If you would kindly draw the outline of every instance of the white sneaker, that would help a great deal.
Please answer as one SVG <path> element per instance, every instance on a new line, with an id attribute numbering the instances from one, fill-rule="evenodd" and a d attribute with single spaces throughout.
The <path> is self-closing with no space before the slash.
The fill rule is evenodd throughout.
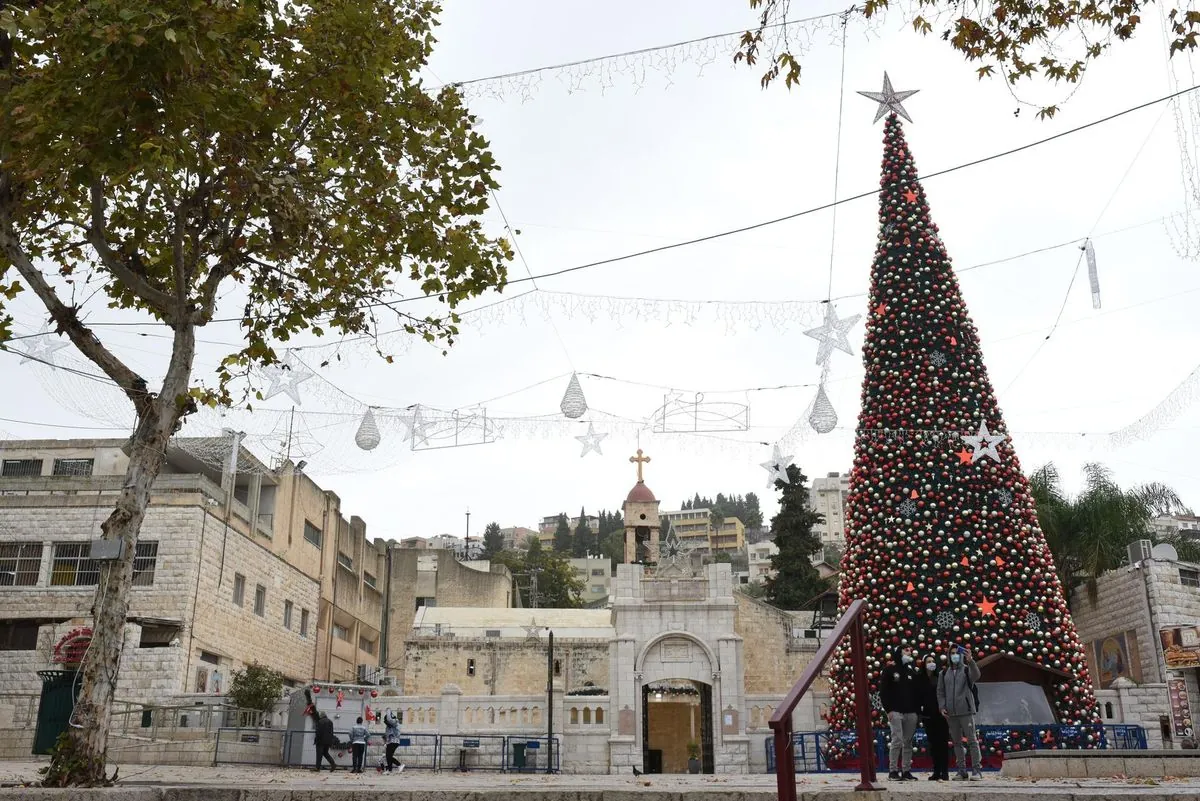
<path id="1" fill-rule="evenodd" d="M 406 766 L 402 763 L 396 770 L 397 773 L 403 773 L 405 769 Z"/>
<path id="2" fill-rule="evenodd" d="M 976 771 L 971 774 L 970 781 L 982 781 L 983 777 L 981 771 Z"/>

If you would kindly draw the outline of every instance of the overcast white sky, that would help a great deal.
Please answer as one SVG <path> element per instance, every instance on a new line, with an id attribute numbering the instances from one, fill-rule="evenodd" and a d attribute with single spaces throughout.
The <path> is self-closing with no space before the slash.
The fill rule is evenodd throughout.
<path id="1" fill-rule="evenodd" d="M 309 458 L 309 473 L 342 497 L 345 512 L 365 518 L 371 536 L 461 534 L 469 507 L 474 535 L 487 523 L 534 526 L 542 515 L 618 507 L 635 478 L 628 458 L 639 444 L 635 425 L 589 415 L 609 438 L 584 459 L 574 438 L 587 427 L 510 422 L 502 440 L 485 445 L 412 453 L 384 411 L 384 443 L 369 455 L 352 442 L 363 405 L 467 410 L 483 401 L 491 417 L 554 415 L 572 369 L 622 380 L 581 379 L 591 408 L 632 420 L 648 418 L 670 387 L 748 406 L 751 431 L 707 437 L 642 433 L 648 484 L 669 509 L 695 492 L 771 494 L 760 463 L 806 409 L 814 388 L 749 393 L 729 390 L 816 382 L 816 342 L 803 336 L 804 320 L 752 328 L 747 306 L 723 306 L 688 324 L 632 303 L 617 315 L 589 301 L 594 320 L 546 295 L 552 322 L 525 298 L 482 313 L 447 357 L 417 345 L 388 367 L 355 345 L 301 389 L 292 453 Z M 1094 234 L 1104 308 L 1093 311 L 1084 270 L 1066 295 L 1080 252 L 1072 245 L 962 273 L 961 282 L 1010 431 L 1026 469 L 1054 460 L 1074 487 L 1081 463 L 1095 459 L 1110 466 L 1123 484 L 1163 480 L 1200 505 L 1200 470 L 1192 467 L 1200 410 L 1190 408 L 1147 440 L 1122 449 L 1072 447 L 1082 439 L 1045 434 L 1116 431 L 1151 410 L 1197 366 L 1196 264 L 1179 257 L 1161 217 L 1186 211 L 1175 119 L 1165 103 L 1022 153 L 927 181 L 932 212 L 959 270 Z M 492 85 L 503 97 L 474 96 L 470 104 L 503 167 L 499 199 L 533 273 L 542 273 L 767 220 L 827 203 L 834 197 L 841 49 L 822 37 L 805 57 L 801 87 L 759 89 L 759 71 L 729 66 L 724 53 L 704 70 L 682 62 L 669 83 L 654 70 L 638 78 L 653 54 L 575 71 L 584 91 L 566 91 L 573 78 L 547 74 L 523 102 L 518 84 Z M 895 18 L 872 38 L 852 26 L 846 58 L 839 194 L 855 194 L 877 187 L 883 123 L 873 126 L 874 105 L 853 92 L 879 89 L 885 68 L 898 89 L 921 89 L 906 105 L 915 119 L 906 132 L 922 173 L 945 169 L 1091 121 L 1171 92 L 1156 13 L 1142 34 L 1096 65 L 1055 121 L 1039 121 L 996 80 L 976 81 L 972 68 L 938 39 L 914 36 Z M 832 245 L 834 297 L 865 292 L 876 230 L 876 201 L 873 197 L 840 206 L 835 240 L 828 210 L 725 239 L 541 280 L 542 291 L 714 301 L 818 301 L 826 296 Z M 579 0 L 569 5 L 543 0 L 450 0 L 428 81 L 459 81 L 743 29 L 755 19 L 744 0 Z M 0 433 L 18 437 L 118 436 L 120 432 L 46 426 L 113 426 L 121 406 L 100 385 L 0 355 L 3 385 L 23 388 L 0 396 Z M 796 444 L 794 458 L 809 476 L 850 468 L 860 379 L 861 322 L 851 333 L 856 356 L 835 355 L 828 389 L 843 428 Z M 289 400 L 282 394 L 262 405 L 271 412 L 195 420 L 184 433 L 210 433 L 226 422 L 252 433 L 250 444 L 267 458 L 285 436 Z M 120 327 L 100 331 L 115 348 L 150 375 L 160 374 L 165 349 L 152 328 Z M 42 318 L 28 295 L 14 307 L 20 332 L 37 331 Z M 206 343 L 197 370 L 205 375 L 226 350 Z M 1036 101 L 1061 98 L 1067 90 L 1034 85 L 1024 95 Z M 225 324 L 203 334 L 210 342 L 235 339 L 237 327 Z M 838 302 L 841 316 L 866 312 L 863 297 Z M 804 14 L 837 11 L 841 3 L 808 0 Z M 1065 301 L 1061 324 L 1032 360 Z M 505 290 L 505 298 L 531 289 L 527 282 Z M 304 358 L 315 365 L 327 351 L 309 351 Z M 520 261 L 511 264 L 511 278 L 526 276 Z M 101 308 L 91 319 L 119 319 Z M 59 363 L 80 364 L 66 350 Z"/>

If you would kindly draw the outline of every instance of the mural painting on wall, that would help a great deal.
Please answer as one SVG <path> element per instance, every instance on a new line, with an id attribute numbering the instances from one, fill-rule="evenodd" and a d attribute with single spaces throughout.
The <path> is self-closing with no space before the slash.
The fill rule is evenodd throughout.
<path id="1" fill-rule="evenodd" d="M 1091 646 L 1094 674 L 1098 689 L 1108 689 L 1116 679 L 1124 677 L 1132 680 L 1137 683 L 1141 683 L 1140 661 L 1135 634 L 1130 631 L 1112 635 L 1092 641 Z"/>
<path id="2" fill-rule="evenodd" d="M 1200 667 L 1200 630 L 1196 627 L 1176 627 L 1160 629 L 1160 638 L 1167 669 L 1172 670 Z"/>

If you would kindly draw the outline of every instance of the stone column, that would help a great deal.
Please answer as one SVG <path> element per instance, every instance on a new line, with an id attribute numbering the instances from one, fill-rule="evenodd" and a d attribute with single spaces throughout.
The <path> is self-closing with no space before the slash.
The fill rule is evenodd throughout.
<path id="1" fill-rule="evenodd" d="M 438 733 L 444 735 L 452 735 L 457 734 L 459 730 L 461 689 L 455 684 L 449 683 L 442 687 L 438 715 Z"/>

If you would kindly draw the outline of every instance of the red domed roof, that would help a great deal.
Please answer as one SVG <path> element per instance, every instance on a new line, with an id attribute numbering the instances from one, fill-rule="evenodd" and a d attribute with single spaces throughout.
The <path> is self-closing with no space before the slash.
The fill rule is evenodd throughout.
<path id="1" fill-rule="evenodd" d="M 651 503 L 656 502 L 656 498 L 650 489 L 645 485 L 643 481 L 638 481 L 636 485 L 630 491 L 626 499 L 626 503 Z"/>

